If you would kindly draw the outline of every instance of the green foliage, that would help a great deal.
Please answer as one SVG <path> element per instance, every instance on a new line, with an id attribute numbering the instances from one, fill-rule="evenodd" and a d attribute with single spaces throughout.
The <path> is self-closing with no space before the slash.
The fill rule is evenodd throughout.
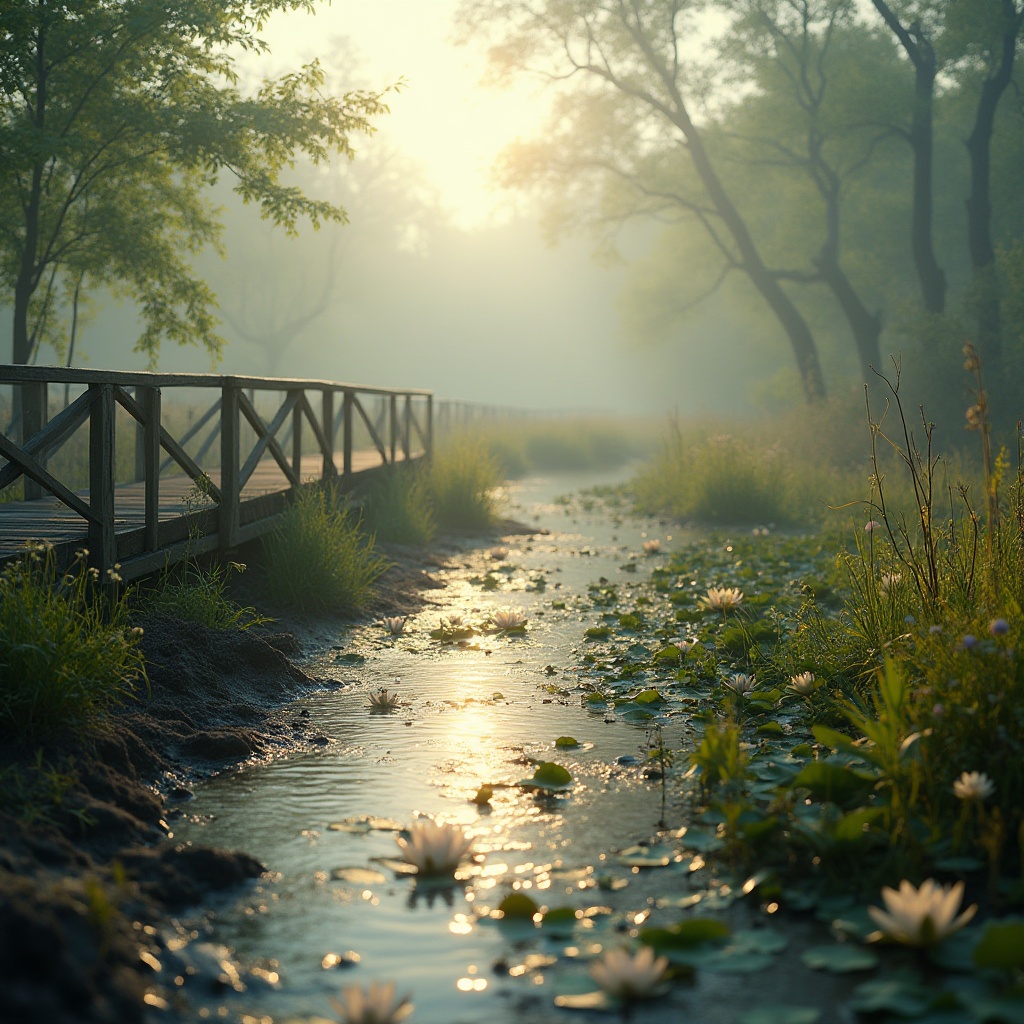
<path id="1" fill-rule="evenodd" d="M 439 526 L 443 529 L 469 531 L 486 529 L 495 523 L 497 516 L 497 490 L 505 477 L 483 440 L 464 437 L 452 440 L 438 447 L 432 456 L 427 485 L 431 503 Z"/>
<path id="2" fill-rule="evenodd" d="M 82 284 L 114 286 L 135 298 L 145 325 L 136 347 L 154 358 L 161 339 L 203 344 L 215 353 L 222 343 L 215 332 L 214 296 L 192 266 L 191 254 L 220 240 L 219 214 L 203 193 L 221 174 L 231 177 L 238 195 L 290 232 L 301 219 L 344 221 L 343 209 L 307 196 L 282 178 L 298 154 L 317 164 L 336 154 L 351 157 L 350 134 L 371 131 L 373 118 L 386 111 L 380 94 L 358 90 L 339 97 L 323 93 L 324 75 L 316 61 L 244 90 L 239 84 L 238 54 L 266 50 L 260 34 L 270 13 L 312 5 L 302 0 L 271 0 L 255 4 L 242 0 L 143 0 L 129 5 L 83 0 L 73 5 L 28 4 L 6 13 L 0 55 L 0 143 L 7 170 L 0 184 L 0 218 L 11 229 L 0 234 L 0 287 L 14 306 L 14 360 L 27 363 L 38 345 L 58 329 L 52 317 L 64 291 Z"/>
<path id="3" fill-rule="evenodd" d="M 52 550 L 37 547 L 19 562 L 7 564 L 0 573 L 0 733 L 9 741 L 16 737 L 32 744 L 65 729 L 79 731 L 88 727 L 106 710 L 124 701 L 146 677 L 141 644 L 141 629 L 129 625 L 126 597 L 101 594 L 97 571 L 87 567 L 85 552 L 80 552 L 70 572 L 59 575 Z"/>
<path id="4" fill-rule="evenodd" d="M 166 572 L 153 591 L 145 600 L 145 610 L 150 613 L 200 623 L 211 629 L 225 630 L 232 629 L 244 630 L 271 621 L 249 606 L 241 606 L 229 597 L 226 590 L 230 573 L 245 571 L 246 566 L 232 561 L 226 567 L 215 565 L 205 569 L 186 560 L 180 566 Z"/>
<path id="5" fill-rule="evenodd" d="M 393 467 L 379 482 L 371 486 L 363 503 L 364 524 L 380 541 L 419 545 L 428 544 L 437 534 L 437 523 L 431 502 L 429 475 L 418 471 L 409 471 L 405 466 Z"/>
<path id="6" fill-rule="evenodd" d="M 374 539 L 362 533 L 351 512 L 339 507 L 339 494 L 330 488 L 307 488 L 301 492 L 278 526 L 265 540 L 263 564 L 268 591 L 281 603 L 306 611 L 354 612 L 364 608 L 372 596 L 374 584 L 388 567 L 388 562 L 374 551 Z"/>

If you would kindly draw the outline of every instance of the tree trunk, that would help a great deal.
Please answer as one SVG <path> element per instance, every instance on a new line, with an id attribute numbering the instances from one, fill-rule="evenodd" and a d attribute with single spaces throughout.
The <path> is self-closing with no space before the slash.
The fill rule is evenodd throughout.
<path id="1" fill-rule="evenodd" d="M 829 287 L 840 306 L 851 329 L 861 368 L 863 380 L 867 382 L 872 379 L 872 371 L 881 368 L 880 336 L 882 329 L 882 319 L 880 313 L 869 313 L 835 256 L 825 253 L 815 263 L 825 283 Z"/>
<path id="2" fill-rule="evenodd" d="M 983 84 L 976 111 L 974 126 L 966 144 L 970 160 L 970 192 L 966 202 L 968 219 L 968 242 L 975 289 L 973 304 L 977 328 L 977 346 L 983 358 L 997 361 L 1001 354 L 1001 314 L 999 290 L 995 278 L 995 250 L 991 232 L 991 143 L 996 112 L 1000 99 L 1011 79 L 1020 24 L 1013 0 L 1002 0 L 1001 6 L 1006 20 L 998 69 Z"/>
<path id="3" fill-rule="evenodd" d="M 940 314 L 944 313 L 947 286 L 945 274 L 935 258 L 933 237 L 934 175 L 933 121 L 934 89 L 937 67 L 935 52 L 919 22 L 907 29 L 883 0 L 872 0 L 876 9 L 897 37 L 915 68 L 915 90 L 909 140 L 913 155 L 913 177 L 911 247 L 924 309 L 929 313 Z"/>

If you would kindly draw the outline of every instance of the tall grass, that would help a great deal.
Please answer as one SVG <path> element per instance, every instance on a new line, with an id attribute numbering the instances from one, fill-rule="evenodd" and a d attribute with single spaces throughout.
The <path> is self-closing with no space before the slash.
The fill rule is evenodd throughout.
<path id="1" fill-rule="evenodd" d="M 145 612 L 199 623 L 211 629 L 222 630 L 233 629 L 244 630 L 270 621 L 251 606 L 241 606 L 227 594 L 229 573 L 245 571 L 245 565 L 231 561 L 226 568 L 216 564 L 207 569 L 187 560 L 180 566 L 165 573 L 142 603 Z"/>
<path id="2" fill-rule="evenodd" d="M 65 574 L 58 574 L 53 551 L 40 546 L 0 572 L 0 735 L 33 743 L 65 729 L 78 732 L 92 723 L 107 709 L 124 701 L 146 677 L 144 660 L 140 647 L 141 629 L 129 625 L 126 596 L 100 596 L 97 571 L 86 566 L 86 553 L 80 551 L 72 568 Z"/>
<path id="3" fill-rule="evenodd" d="M 439 526 L 443 529 L 458 531 L 484 530 L 494 525 L 497 519 L 497 491 L 505 478 L 502 468 L 491 454 L 485 441 L 479 438 L 461 437 L 439 446 L 432 458 L 427 484 L 430 501 Z"/>
<path id="4" fill-rule="evenodd" d="M 331 488 L 310 488 L 301 492 L 294 503 L 284 514 L 279 526 L 265 539 L 263 566 L 268 590 L 279 602 L 304 611 L 354 612 L 364 608 L 372 597 L 375 583 L 388 567 L 388 561 L 374 551 L 374 538 L 363 533 L 352 512 L 341 507 L 339 493 Z"/>
<path id="5" fill-rule="evenodd" d="M 388 469 L 385 475 L 368 489 L 363 502 L 364 523 L 379 541 L 418 545 L 423 545 L 432 541 L 437 535 L 437 522 L 430 496 L 429 469 L 423 471 L 418 467 L 414 469 L 400 465 Z"/>

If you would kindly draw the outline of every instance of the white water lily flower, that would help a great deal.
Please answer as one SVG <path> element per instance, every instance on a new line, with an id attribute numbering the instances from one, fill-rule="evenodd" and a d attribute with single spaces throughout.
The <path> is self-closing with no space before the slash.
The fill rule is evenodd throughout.
<path id="1" fill-rule="evenodd" d="M 349 986 L 342 990 L 341 999 L 331 998 L 331 1004 L 339 1015 L 340 1024 L 397 1024 L 411 1014 L 414 1005 L 406 997 L 396 1000 L 394 984 L 390 982 L 382 985 L 372 981 L 368 990 L 364 991 L 361 986 L 355 985 Z"/>
<path id="2" fill-rule="evenodd" d="M 392 693 L 385 688 L 381 688 L 375 691 L 371 691 L 369 695 L 369 706 L 372 711 L 392 711 L 397 707 L 400 701 L 399 696 L 397 692 Z"/>
<path id="3" fill-rule="evenodd" d="M 668 960 L 664 957 L 655 957 L 654 949 L 646 945 L 633 956 L 625 949 L 609 949 L 601 959 L 591 965 L 590 972 L 595 981 L 607 995 L 624 1000 L 636 1000 L 650 998 L 658 994 L 658 987 L 668 967 Z"/>
<path id="4" fill-rule="evenodd" d="M 961 880 L 949 887 L 944 887 L 931 878 L 916 888 L 907 880 L 900 881 L 899 891 L 886 887 L 881 890 L 887 910 L 872 906 L 867 911 L 888 937 L 907 945 L 923 947 L 936 945 L 968 923 L 974 916 L 978 908 L 975 903 L 956 917 L 963 896 L 964 884 Z"/>
<path id="5" fill-rule="evenodd" d="M 724 684 L 740 696 L 745 696 L 754 691 L 757 685 L 754 675 L 750 675 L 739 673 L 731 678 L 724 680 Z"/>
<path id="6" fill-rule="evenodd" d="M 705 597 L 701 598 L 701 602 L 706 609 L 725 612 L 736 609 L 742 602 L 745 595 L 737 588 L 724 588 L 710 587 Z"/>
<path id="7" fill-rule="evenodd" d="M 500 630 L 506 630 L 517 629 L 525 625 L 527 618 L 522 612 L 512 609 L 498 610 L 492 613 L 490 618 L 493 625 Z"/>
<path id="8" fill-rule="evenodd" d="M 645 554 L 650 555 L 658 553 L 661 548 L 661 540 L 653 538 L 643 541 L 642 547 Z"/>
<path id="9" fill-rule="evenodd" d="M 888 574 L 883 574 L 880 579 L 880 588 L 883 593 L 888 593 L 899 584 L 902 578 L 901 573 L 890 573 Z"/>
<path id="10" fill-rule="evenodd" d="M 964 771 L 954 782 L 952 787 L 955 794 L 961 800 L 972 800 L 983 801 L 992 795 L 995 790 L 995 783 L 983 772 L 968 772 Z"/>
<path id="11" fill-rule="evenodd" d="M 820 683 L 813 672 L 807 671 L 791 676 L 788 688 L 793 692 L 801 696 L 809 696 L 817 689 Z"/>
<path id="12" fill-rule="evenodd" d="M 459 826 L 447 823 L 443 824 L 428 820 L 415 822 L 409 829 L 409 837 L 396 836 L 395 840 L 404 859 L 415 866 L 419 874 L 426 876 L 453 875 L 461 860 L 470 850 L 472 841 Z"/>
<path id="13" fill-rule="evenodd" d="M 391 634 L 396 636 L 402 633 L 405 627 L 407 621 L 405 617 L 393 616 L 395 617 L 385 617 L 381 620 L 381 624 L 386 631 Z"/>
<path id="14" fill-rule="evenodd" d="M 497 561 L 503 561 L 508 557 L 509 549 L 503 546 L 497 546 L 490 549 L 488 553 L 490 558 Z"/>

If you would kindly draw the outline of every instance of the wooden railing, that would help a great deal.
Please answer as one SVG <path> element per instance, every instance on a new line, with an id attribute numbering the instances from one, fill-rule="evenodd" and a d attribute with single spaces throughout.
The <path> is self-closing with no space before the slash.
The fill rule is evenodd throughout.
<path id="1" fill-rule="evenodd" d="M 432 447 L 433 396 L 429 391 L 370 387 L 330 381 L 191 374 L 128 372 L 0 365 L 0 384 L 12 385 L 29 430 L 20 429 L 17 417 L 9 434 L 0 432 L 0 498 L 10 500 L 9 488 L 22 480 L 24 502 L 51 494 L 85 521 L 91 563 L 102 570 L 131 561 L 128 574 L 136 577 L 180 556 L 181 550 L 229 549 L 263 531 L 266 519 L 282 510 L 292 490 L 313 478 L 350 480 L 356 470 L 429 456 Z M 124 498 L 115 478 L 116 422 L 118 407 L 134 420 L 134 473 L 143 506 L 138 528 L 118 530 L 115 495 Z M 187 477 L 208 508 L 187 511 L 189 536 L 182 538 L 182 525 L 161 506 L 161 479 L 170 472 Z M 172 389 L 201 389 L 209 405 L 178 438 L 173 436 L 163 418 L 164 399 Z M 55 454 L 88 423 L 86 491 L 50 471 Z M 74 386 L 82 392 L 50 418 L 49 385 Z M 269 487 L 250 495 L 268 466 L 275 468 L 279 501 L 265 501 Z M 265 410 L 267 396 L 276 394 L 271 411 Z M 356 450 L 357 431 L 367 446 Z M 185 449 L 199 445 L 192 455 Z"/>

